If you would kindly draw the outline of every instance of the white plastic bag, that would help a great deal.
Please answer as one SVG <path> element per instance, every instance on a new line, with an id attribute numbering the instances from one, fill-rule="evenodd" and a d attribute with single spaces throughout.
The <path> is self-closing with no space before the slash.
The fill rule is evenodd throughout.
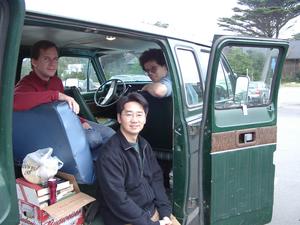
<path id="1" fill-rule="evenodd" d="M 22 173 L 25 179 L 33 183 L 39 184 L 47 182 L 49 178 L 53 178 L 56 174 L 59 169 L 63 166 L 63 162 L 55 156 L 51 156 L 53 150 L 51 147 L 47 147 L 49 148 L 40 149 L 34 152 L 27 154 L 23 161 L 22 168 Z"/>

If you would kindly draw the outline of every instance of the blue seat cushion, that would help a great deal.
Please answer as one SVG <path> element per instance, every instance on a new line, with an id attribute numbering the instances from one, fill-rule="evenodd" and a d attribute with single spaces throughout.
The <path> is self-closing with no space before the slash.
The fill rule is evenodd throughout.
<path id="1" fill-rule="evenodd" d="M 83 128 L 78 117 L 69 107 L 67 103 L 63 102 L 55 102 L 53 103 L 44 104 L 29 110 L 13 112 L 13 143 L 14 159 L 16 163 L 20 165 L 27 154 L 42 148 L 53 147 L 53 155 L 54 155 L 64 162 L 64 166 L 60 170 L 74 175 L 78 183 L 87 184 L 93 183 L 95 179 L 92 157 Z"/>

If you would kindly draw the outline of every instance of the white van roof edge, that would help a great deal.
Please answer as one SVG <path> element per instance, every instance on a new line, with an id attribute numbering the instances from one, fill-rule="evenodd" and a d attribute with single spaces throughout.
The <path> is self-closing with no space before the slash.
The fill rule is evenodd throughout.
<path id="1" fill-rule="evenodd" d="M 140 22 L 127 20 L 126 21 L 118 19 L 109 19 L 99 16 L 92 15 L 88 16 L 80 14 L 74 15 L 71 10 L 64 11 L 63 14 L 58 11 L 52 10 L 47 10 L 43 8 L 37 8 L 31 8 L 30 9 L 26 8 L 26 12 L 45 15 L 74 20 L 78 20 L 83 21 L 89 23 L 94 23 L 98 24 L 126 29 L 136 31 L 163 36 L 173 38 L 185 40 L 189 41 L 203 45 L 210 46 L 211 44 L 211 40 L 204 39 L 195 34 L 189 33 L 184 32 L 183 34 L 173 29 L 160 27 L 153 24 L 148 23 L 141 21 Z"/>

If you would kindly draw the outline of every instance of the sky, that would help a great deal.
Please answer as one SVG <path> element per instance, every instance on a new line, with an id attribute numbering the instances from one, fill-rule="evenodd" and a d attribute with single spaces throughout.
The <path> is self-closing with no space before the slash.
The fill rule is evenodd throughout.
<path id="1" fill-rule="evenodd" d="M 221 17 L 231 17 L 233 14 L 232 8 L 237 6 L 237 0 L 150 0 L 146 1 L 140 0 L 86 0 L 82 1 L 66 0 L 25 0 L 26 8 L 37 10 L 44 10 L 47 12 L 59 12 L 66 15 L 78 18 L 96 18 L 105 21 L 131 21 L 140 22 L 148 24 L 153 24 L 158 21 L 169 24 L 168 29 L 172 29 L 178 32 L 194 35 L 201 35 L 206 40 L 212 40 L 214 34 L 230 34 L 217 26 L 217 19 Z M 279 38 L 290 38 L 292 34 L 300 33 L 300 16 L 289 23 L 286 27 L 295 24 L 291 29 L 282 28 Z"/>

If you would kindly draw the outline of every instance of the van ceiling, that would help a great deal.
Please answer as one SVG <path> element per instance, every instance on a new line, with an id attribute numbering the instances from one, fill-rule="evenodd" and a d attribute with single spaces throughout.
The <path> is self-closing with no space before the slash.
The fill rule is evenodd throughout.
<path id="1" fill-rule="evenodd" d="M 158 45 L 152 42 L 144 41 L 139 39 L 135 39 L 117 36 L 115 40 L 111 41 L 106 40 L 106 34 L 102 34 L 96 33 L 90 30 L 82 31 L 76 31 L 64 29 L 60 29 L 51 27 L 33 26 L 26 25 L 23 27 L 22 40 L 22 46 L 32 46 L 36 42 L 40 40 L 49 40 L 54 42 L 60 48 L 67 48 L 88 49 L 92 49 L 100 51 L 114 50 L 118 51 L 127 50 L 132 50 L 136 52 L 141 52 L 147 49 L 152 48 L 158 48 Z"/>

